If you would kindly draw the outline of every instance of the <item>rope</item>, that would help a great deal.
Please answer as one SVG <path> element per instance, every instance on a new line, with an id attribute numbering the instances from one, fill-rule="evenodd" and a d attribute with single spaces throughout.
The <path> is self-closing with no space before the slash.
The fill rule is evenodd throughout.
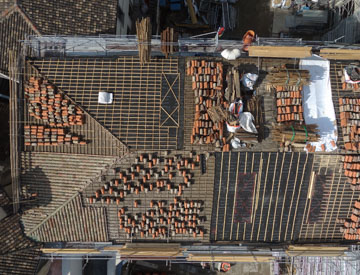
<path id="1" fill-rule="evenodd" d="M 296 136 L 295 131 L 295 130 L 293 126 L 291 124 L 291 128 L 293 133 L 292 139 L 291 137 L 291 143 L 295 138 L 295 134 Z"/>
<path id="2" fill-rule="evenodd" d="M 299 70 L 297 70 L 299 76 L 298 80 L 296 84 L 296 87 L 297 85 L 298 87 L 301 82 L 302 78 L 301 79 L 301 74 Z"/>
<path id="3" fill-rule="evenodd" d="M 307 129 L 305 125 L 303 125 L 304 131 L 305 129 L 306 137 L 305 142 L 307 142 L 308 138 L 308 133 Z"/>
<path id="4" fill-rule="evenodd" d="M 290 78 L 289 72 L 287 68 L 285 67 L 287 75 L 287 79 L 285 83 L 285 86 L 287 86 L 289 82 Z"/>

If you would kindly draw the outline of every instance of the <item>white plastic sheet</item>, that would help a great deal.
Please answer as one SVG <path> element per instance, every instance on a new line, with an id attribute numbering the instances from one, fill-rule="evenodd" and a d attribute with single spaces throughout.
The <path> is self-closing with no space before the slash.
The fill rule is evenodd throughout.
<path id="1" fill-rule="evenodd" d="M 303 96 L 304 119 L 306 124 L 318 124 L 320 139 L 318 142 L 312 142 L 311 145 L 316 146 L 316 151 L 321 151 L 321 145 L 324 144 L 327 152 L 334 151 L 337 147 L 332 145 L 331 141 L 337 142 L 337 131 L 335 111 L 332 99 L 332 95 L 330 79 L 330 62 L 327 60 L 315 55 L 311 57 L 300 60 L 300 69 L 308 70 L 310 73 L 310 84 L 303 87 L 302 97 Z"/>
<path id="2" fill-rule="evenodd" d="M 113 101 L 113 95 L 112 93 L 104 92 L 99 92 L 98 97 L 98 103 L 103 104 L 111 104 Z"/>

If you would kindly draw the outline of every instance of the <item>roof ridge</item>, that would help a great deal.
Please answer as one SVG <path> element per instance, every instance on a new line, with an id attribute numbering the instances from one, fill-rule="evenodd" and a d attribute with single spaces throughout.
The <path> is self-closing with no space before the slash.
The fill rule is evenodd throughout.
<path id="1" fill-rule="evenodd" d="M 108 129 L 102 124 L 93 116 L 82 107 L 83 106 L 79 104 L 71 97 L 65 92 L 55 83 L 54 83 L 47 78 L 44 74 L 39 71 L 31 61 L 28 61 L 28 62 L 33 69 L 41 76 L 47 79 L 47 80 L 55 85 L 59 91 L 65 95 L 65 97 L 71 101 L 75 104 L 86 114 L 92 119 L 99 125 L 109 134 L 115 139 L 123 146 L 125 150 L 123 151 L 128 151 L 129 153 L 129 147 L 121 140 L 117 137 Z"/>
<path id="2" fill-rule="evenodd" d="M 41 36 L 41 33 L 40 32 L 31 20 L 30 18 L 22 8 L 21 8 L 19 3 L 16 3 L 15 6 L 16 10 L 20 13 L 29 26 L 33 29 L 34 32 Z"/>
<path id="3" fill-rule="evenodd" d="M 17 12 L 22 16 L 24 20 L 32 30 L 36 33 L 41 36 L 41 34 L 40 32 L 33 23 L 27 14 L 22 9 L 18 3 L 15 3 L 13 6 L 4 11 L 1 15 L 0 22 L 4 21 L 5 20 L 11 15 L 15 12 Z"/>

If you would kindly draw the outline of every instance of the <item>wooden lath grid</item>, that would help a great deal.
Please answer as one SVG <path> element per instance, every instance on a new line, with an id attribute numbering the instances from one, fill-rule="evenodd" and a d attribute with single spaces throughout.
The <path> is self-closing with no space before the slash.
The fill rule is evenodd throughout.
<path id="1" fill-rule="evenodd" d="M 71 144 L 73 145 L 43 146 L 24 146 L 24 151 L 29 152 L 44 152 L 67 153 L 81 154 L 123 156 L 127 152 L 127 148 L 116 138 L 107 131 L 104 131 L 103 127 L 94 119 L 85 112 L 85 124 L 80 126 L 78 125 L 74 125 L 69 127 L 70 132 L 74 133 L 80 136 L 85 140 L 88 141 L 88 145 Z M 41 120 L 39 120 L 31 116 L 28 111 L 28 101 L 22 97 L 20 101 L 23 103 L 24 108 L 24 112 L 22 115 L 22 119 L 18 123 L 25 125 L 47 125 Z M 23 82 L 33 76 L 40 77 L 38 70 L 33 67 L 29 62 L 26 62 L 24 72 Z"/>
<path id="2" fill-rule="evenodd" d="M 63 90 L 95 118 L 99 122 L 103 125 L 130 148 L 154 150 L 163 149 L 178 149 L 178 128 L 161 127 L 160 115 L 161 105 L 161 82 L 163 74 L 178 74 L 179 59 L 153 59 L 148 63 L 141 66 L 137 57 L 122 56 L 116 59 L 77 58 L 73 59 L 48 59 L 34 60 L 33 64 L 52 82 Z M 105 105 L 98 103 L 98 95 L 100 91 L 112 92 L 114 97 L 113 104 Z M 177 93 L 180 93 L 180 80 L 176 87 Z"/>
<path id="3" fill-rule="evenodd" d="M 316 155 L 314 161 L 314 166 L 313 170 L 315 174 L 324 175 L 328 175 L 324 192 L 324 196 L 321 204 L 321 208 L 318 220 L 320 222 L 310 223 L 306 223 L 306 217 L 303 221 L 300 232 L 299 241 L 302 242 L 335 242 L 343 239 L 343 235 L 340 231 L 341 224 L 336 223 L 336 219 L 347 218 L 351 215 L 351 209 L 355 200 L 359 198 L 360 192 L 358 191 L 352 191 L 346 177 L 344 176 L 341 155 L 332 156 L 326 155 Z M 307 200 L 305 210 L 307 214 L 310 206 L 310 200 Z"/>
<path id="4" fill-rule="evenodd" d="M 338 138 L 337 143 L 342 152 L 345 152 L 344 137 L 341 125 L 340 124 L 339 98 L 347 97 L 358 98 L 359 98 L 359 93 L 357 93 L 351 90 L 344 90 L 342 89 L 342 85 L 341 76 L 339 76 L 337 72 L 339 71 L 343 71 L 345 67 L 350 63 L 348 62 L 338 62 L 334 61 L 336 62 L 331 62 L 330 69 L 330 76 L 332 92 L 332 97 L 335 110 L 336 118 L 337 122 Z"/>
<path id="5" fill-rule="evenodd" d="M 279 242 L 290 242 L 297 239 L 306 201 L 304 197 L 307 191 L 309 179 L 308 175 L 312 165 L 312 155 L 301 153 L 277 153 L 261 152 L 254 153 L 248 152 L 232 153 L 218 153 L 216 163 L 214 202 L 213 206 L 211 240 L 220 241 Z M 252 204 L 245 207 L 252 209 L 250 222 L 236 222 L 234 208 L 236 202 L 237 182 L 240 173 L 256 173 Z"/>

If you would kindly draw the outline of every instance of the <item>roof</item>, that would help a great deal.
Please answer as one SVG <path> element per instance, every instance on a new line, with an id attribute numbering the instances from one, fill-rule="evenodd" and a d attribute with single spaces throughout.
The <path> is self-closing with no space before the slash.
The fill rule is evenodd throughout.
<path id="1" fill-rule="evenodd" d="M 141 66 L 138 57 L 123 57 L 116 58 L 46 58 L 29 61 L 42 75 L 58 87 L 83 108 L 97 121 L 112 133 L 117 138 L 131 149 L 141 150 L 178 149 L 182 147 L 183 97 L 181 86 L 183 80 L 178 59 L 153 59 L 147 65 Z M 106 105 L 98 103 L 98 94 L 101 90 L 113 93 L 114 104 Z"/>
<path id="2" fill-rule="evenodd" d="M 26 17 L 20 9 L 16 6 L 12 6 L 7 12 L 5 16 L 0 18 L 0 73 L 7 74 L 8 70 L 9 55 L 9 51 L 13 51 L 19 53 L 21 49 L 21 41 L 25 39 L 27 35 L 32 35 L 39 34 Z"/>
<path id="3" fill-rule="evenodd" d="M 41 252 L 40 250 L 41 244 L 34 242 L 24 235 L 20 223 L 20 214 L 15 215 L 9 215 L 0 221 L 0 240 L 1 244 L 0 251 L 0 274 L 35 274 L 39 261 Z M 0 206 L 8 210 L 7 213 L 10 214 L 10 200 L 1 189 L 0 191 Z"/>
<path id="4" fill-rule="evenodd" d="M 61 2 L 42 0 L 20 0 L 20 6 L 24 11 L 42 35 L 48 35 L 54 34 L 63 35 L 85 35 L 108 34 L 115 34 L 116 28 L 117 0 L 94 0 L 88 1 L 66 0 Z"/>
<path id="5" fill-rule="evenodd" d="M 22 46 L 21 43 L 28 35 L 87 35 L 110 34 L 115 34 L 116 30 L 117 0 L 110 0 L 98 1 L 100 0 L 85 1 L 67 0 L 59 2 L 40 0 L 24 0 L 20 1 L 8 0 L 1 0 L 0 5 L 0 73 L 8 75 L 8 60 L 9 50 L 19 54 Z M 26 55 L 32 55 L 29 51 Z"/>
<path id="6" fill-rule="evenodd" d="M 110 166 L 117 159 L 113 157 L 54 153 L 24 152 L 21 157 L 21 184 L 24 195 L 37 194 L 36 198 L 27 202 L 23 207 L 23 214 L 21 218 L 23 223 L 25 232 L 28 236 L 40 241 L 103 241 L 107 240 L 106 218 L 103 209 L 84 208 L 77 194 L 83 190 L 90 182 L 100 176 L 103 170 Z M 67 226 L 72 227 L 71 231 Z M 98 234 L 94 234 L 97 230 Z"/>
<path id="7" fill-rule="evenodd" d="M 187 58 L 152 58 L 148 64 L 141 66 L 136 56 L 115 57 L 59 57 L 31 58 L 27 60 L 23 77 L 25 89 L 29 89 L 28 82 L 31 78 L 35 84 L 33 94 L 19 102 L 36 103 L 38 114 L 30 115 L 32 106 L 24 106 L 24 136 L 33 132 L 35 143 L 21 147 L 21 180 L 22 194 L 37 193 L 37 197 L 23 205 L 22 221 L 26 235 L 36 240 L 47 242 L 67 241 L 120 243 L 135 241 L 210 242 L 299 243 L 318 242 L 342 242 L 343 236 L 339 220 L 348 218 L 353 204 L 360 194 L 358 182 L 351 184 L 359 171 L 357 158 L 343 160 L 344 154 L 349 154 L 340 136 L 338 144 L 341 150 L 331 153 L 322 152 L 308 153 L 301 151 L 283 153 L 273 138 L 272 126 L 276 121 L 276 99 L 267 89 L 262 81 L 255 92 L 261 99 L 258 114 L 263 115 L 264 140 L 249 148 L 234 149 L 230 152 L 223 152 L 212 143 L 198 144 L 191 143 L 196 111 L 191 75 L 184 75 Z M 69 110 L 68 104 L 74 105 L 85 119 L 80 125 L 58 125 L 87 140 L 86 144 L 42 144 L 43 136 L 30 127 L 49 127 L 48 115 L 53 111 L 52 97 L 59 98 L 65 113 Z M 246 58 L 231 62 L 224 62 L 225 66 L 239 66 L 239 71 L 257 69 L 262 80 L 271 68 L 294 62 L 288 59 Z M 332 63 L 331 80 L 336 113 L 339 119 L 339 107 L 335 101 L 343 96 L 335 73 L 345 62 Z M 98 91 L 112 92 L 114 96 L 114 103 L 107 105 L 98 104 Z M 345 96 L 358 98 L 356 92 L 347 91 Z M 119 147 L 114 151 L 113 144 Z"/>

